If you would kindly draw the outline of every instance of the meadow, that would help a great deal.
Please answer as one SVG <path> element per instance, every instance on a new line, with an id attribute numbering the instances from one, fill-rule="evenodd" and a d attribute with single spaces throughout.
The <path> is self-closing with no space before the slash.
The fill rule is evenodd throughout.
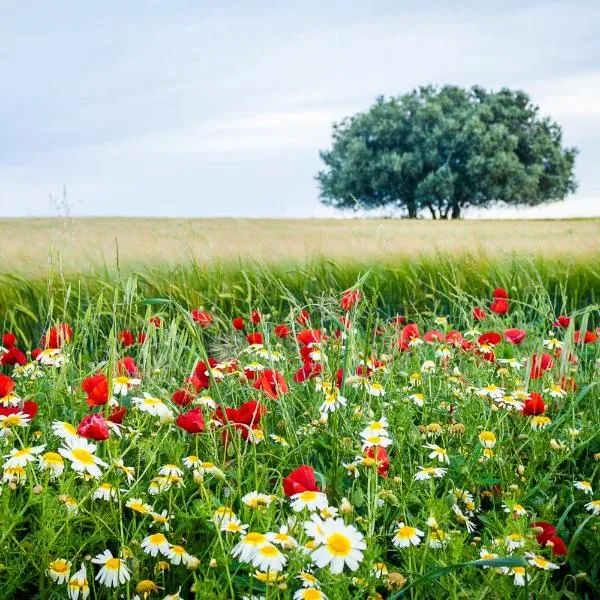
<path id="1" fill-rule="evenodd" d="M 246 226 L 192 223 L 190 236 L 152 232 L 152 226 L 177 231 L 174 223 L 132 226 L 132 221 L 114 221 L 94 233 L 95 221 L 13 222 L 1 221 L 0 310 L 0 448 L 3 459 L 0 498 L 0 598 L 228 598 L 329 600 L 361 598 L 590 598 L 599 597 L 600 433 L 600 282 L 598 221 L 518 223 L 429 223 L 417 230 L 402 222 L 250 223 Z"/>

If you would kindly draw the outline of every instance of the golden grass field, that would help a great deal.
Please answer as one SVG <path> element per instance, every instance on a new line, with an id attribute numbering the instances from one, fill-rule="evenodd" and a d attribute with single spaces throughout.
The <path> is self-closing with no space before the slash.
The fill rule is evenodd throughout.
<path id="1" fill-rule="evenodd" d="M 556 220 L 454 221 L 362 220 L 340 219 L 314 220 L 236 219 L 83 218 L 0 219 L 0 270 L 5 272 L 36 273 L 46 268 L 50 259 L 67 271 L 84 271 L 97 266 L 115 267 L 117 263 L 131 267 L 174 265 L 194 259 L 202 264 L 241 258 L 269 263 L 295 262 L 321 257 L 343 260 L 390 262 L 399 257 L 418 257 L 438 252 L 456 254 L 470 253 L 481 257 L 500 258 L 505 255 L 591 259 L 600 256 L 600 219 Z"/>

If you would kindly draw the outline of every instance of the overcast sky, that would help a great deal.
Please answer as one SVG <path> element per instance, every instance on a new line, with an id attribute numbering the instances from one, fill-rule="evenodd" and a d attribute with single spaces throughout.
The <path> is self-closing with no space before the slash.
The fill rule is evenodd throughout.
<path id="1" fill-rule="evenodd" d="M 73 215 L 222 216 L 331 216 L 334 212 L 319 205 L 314 177 L 320 166 L 318 150 L 329 145 L 332 122 L 356 111 L 367 109 L 378 95 L 397 95 L 425 83 L 516 87 L 526 90 L 541 110 L 562 124 L 565 143 L 580 148 L 576 172 L 580 186 L 577 195 L 564 203 L 519 213 L 528 216 L 600 216 L 600 1 L 521 2 L 326 1 L 280 2 L 124 1 L 0 0 L 0 216 L 38 216 L 58 213 L 48 196 L 60 197 L 66 184 Z"/>

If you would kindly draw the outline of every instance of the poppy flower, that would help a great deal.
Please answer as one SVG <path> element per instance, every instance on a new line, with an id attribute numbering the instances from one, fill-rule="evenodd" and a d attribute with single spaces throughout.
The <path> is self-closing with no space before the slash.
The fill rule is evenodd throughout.
<path id="1" fill-rule="evenodd" d="M 189 433 L 199 433 L 204 431 L 204 420 L 201 408 L 195 408 L 179 415 L 176 420 L 177 425 Z"/>
<path id="2" fill-rule="evenodd" d="M 274 335 L 279 338 L 284 338 L 290 335 L 291 332 L 289 328 L 284 324 L 279 324 L 281 325 L 277 325 L 274 329 Z"/>
<path id="3" fill-rule="evenodd" d="M 502 299 L 508 299 L 508 295 L 507 291 L 503 288 L 495 288 L 492 294 L 492 298 L 495 300 Z"/>
<path id="4" fill-rule="evenodd" d="M 378 473 L 383 477 L 387 477 L 387 473 L 390 465 L 389 458 L 387 452 L 385 448 L 381 446 L 371 446 L 364 451 L 363 455 L 366 457 L 372 458 L 376 460 Z"/>
<path id="5" fill-rule="evenodd" d="M 3 334 L 2 339 L 2 346 L 7 349 L 9 350 L 15 346 L 16 342 L 16 336 L 12 333 L 8 332 Z"/>
<path id="6" fill-rule="evenodd" d="M 556 535 L 557 531 L 555 527 L 549 523 L 545 522 L 533 522 L 530 527 L 542 529 L 542 531 L 536 535 L 536 539 L 538 543 L 543 547 L 549 539 Z"/>
<path id="7" fill-rule="evenodd" d="M 193 394 L 191 394 L 189 390 L 184 389 L 180 389 L 175 391 L 172 395 L 172 399 L 173 403 L 179 406 L 186 406 L 192 402 L 194 398 Z"/>
<path id="8" fill-rule="evenodd" d="M 261 390 L 274 399 L 281 395 L 288 393 L 289 389 L 284 377 L 280 372 L 272 370 L 266 370 L 261 373 L 261 375 L 253 384 L 253 389 Z"/>
<path id="9" fill-rule="evenodd" d="M 108 421 L 111 421 L 112 423 L 121 424 L 127 412 L 127 408 L 124 406 L 117 406 L 113 408 L 113 409 L 108 418 Z"/>
<path id="10" fill-rule="evenodd" d="M 247 440 L 251 429 L 255 428 L 259 424 L 263 414 L 266 412 L 266 408 L 262 406 L 255 400 L 250 400 L 239 407 L 238 409 L 229 407 L 222 408 L 220 405 L 215 412 L 213 418 L 225 424 L 229 423 L 235 425 L 236 430 L 241 431 L 242 439 Z M 227 431 L 223 430 L 223 439 L 227 442 Z"/>
<path id="11" fill-rule="evenodd" d="M 250 332 L 247 336 L 246 338 L 248 343 L 252 345 L 253 344 L 262 344 L 263 342 L 263 337 L 261 333 L 259 332 Z"/>
<path id="12" fill-rule="evenodd" d="M 196 309 L 191 311 L 192 319 L 202 327 L 205 328 L 209 327 L 212 323 L 213 319 L 212 315 L 208 312 Z"/>
<path id="13" fill-rule="evenodd" d="M 134 344 L 134 337 L 132 333 L 128 330 L 124 330 L 119 333 L 118 337 L 119 341 L 123 344 L 124 347 L 128 347 Z"/>
<path id="14" fill-rule="evenodd" d="M 116 371 L 117 375 L 124 376 L 129 375 L 127 376 L 133 377 L 139 375 L 139 371 L 135 362 L 134 358 L 127 356 L 118 360 L 116 364 Z"/>
<path id="15" fill-rule="evenodd" d="M 308 345 L 314 343 L 319 343 L 323 338 L 324 340 L 321 330 L 317 329 L 306 329 L 301 331 L 296 335 L 296 339 L 303 345 Z"/>
<path id="16" fill-rule="evenodd" d="M 77 429 L 77 434 L 88 439 L 99 441 L 109 439 L 110 431 L 103 416 L 99 413 L 95 413 L 84 417 L 81 421 Z"/>
<path id="17" fill-rule="evenodd" d="M 408 350 L 410 341 L 420 338 L 420 333 L 418 324 L 414 323 L 410 323 L 403 328 L 401 333 L 400 338 L 397 342 L 397 344 L 402 351 Z"/>
<path id="18" fill-rule="evenodd" d="M 545 404 L 541 395 L 536 392 L 532 392 L 524 402 L 524 406 L 522 410 L 522 414 L 526 416 L 539 415 L 545 413 Z"/>
<path id="19" fill-rule="evenodd" d="M 552 556 L 563 556 L 567 555 L 567 547 L 563 539 L 557 536 L 551 536 L 545 545 L 552 544 Z"/>
<path id="20" fill-rule="evenodd" d="M 553 324 L 554 328 L 555 327 L 567 328 L 571 322 L 571 318 L 567 316 L 561 314 Z"/>
<path id="21" fill-rule="evenodd" d="M 162 320 L 161 318 L 157 316 L 154 316 L 149 319 L 149 323 L 150 323 L 156 327 L 156 328 L 160 328 L 162 325 Z"/>
<path id="22" fill-rule="evenodd" d="M 343 292 L 342 297 L 340 303 L 341 308 L 346 312 L 350 310 L 354 305 L 362 299 L 362 293 L 358 290 L 347 290 Z"/>
<path id="23" fill-rule="evenodd" d="M 491 331 L 493 332 L 487 332 L 481 335 L 478 339 L 478 343 L 481 345 L 490 345 L 494 346 L 498 344 L 502 341 L 502 337 L 499 333 Z"/>
<path id="24" fill-rule="evenodd" d="M 542 353 L 542 356 L 538 358 L 537 353 L 534 353 L 531 363 L 530 378 L 533 379 L 537 379 L 541 378 L 544 373 L 553 367 L 554 361 L 550 355 L 546 353 Z"/>
<path id="25" fill-rule="evenodd" d="M 578 387 L 576 382 L 572 377 L 564 376 L 561 379 L 560 384 L 562 389 L 568 392 L 569 391 L 576 391 Z"/>
<path id="26" fill-rule="evenodd" d="M 109 396 L 108 383 L 108 378 L 103 374 L 97 374 L 84 380 L 81 385 L 84 391 L 88 396 L 86 401 L 89 406 L 97 406 L 106 404 Z"/>
<path id="27" fill-rule="evenodd" d="M 243 317 L 239 316 L 232 319 L 232 325 L 234 329 L 240 331 L 244 329 L 245 325 Z"/>
<path id="28" fill-rule="evenodd" d="M 526 331 L 519 329 L 515 328 L 512 328 L 504 330 L 504 336 L 506 341 L 514 345 L 518 345 L 523 341 L 526 336 Z"/>
<path id="29" fill-rule="evenodd" d="M 391 325 L 397 327 L 402 326 L 405 322 L 406 321 L 406 317 L 402 315 L 395 315 L 391 320 Z"/>
<path id="30" fill-rule="evenodd" d="M 36 415 L 39 409 L 38 404 L 34 401 L 26 401 L 22 403 L 22 406 L 14 406 L 6 407 L 0 406 L 0 415 L 4 416 L 8 416 L 16 414 L 22 412 L 29 416 L 30 419 L 33 419 Z"/>
<path id="31" fill-rule="evenodd" d="M 71 341 L 73 333 L 71 326 L 66 323 L 62 323 L 48 330 L 46 335 L 42 337 L 41 343 L 45 348 L 52 349 L 60 348 L 65 343 Z"/>
<path id="32" fill-rule="evenodd" d="M 318 376 L 322 371 L 322 364 L 308 360 L 304 362 L 302 367 L 295 372 L 293 379 L 295 383 L 301 383 L 307 380 Z"/>
<path id="33" fill-rule="evenodd" d="M 189 381 L 190 381 L 196 390 L 209 388 L 211 381 L 210 376 L 208 373 L 209 368 L 213 368 L 217 363 L 215 359 L 209 357 L 208 361 L 208 365 L 203 361 L 198 362 Z"/>
<path id="34" fill-rule="evenodd" d="M 251 313 L 251 319 L 252 323 L 257 324 L 261 322 L 262 321 L 262 317 L 261 313 L 257 310 L 252 310 Z"/>
<path id="35" fill-rule="evenodd" d="M 43 352 L 42 348 L 36 347 L 38 348 L 34 348 L 31 352 L 31 356 L 33 360 L 36 360 L 41 353 Z"/>
<path id="36" fill-rule="evenodd" d="M 320 489 L 317 485 L 314 469 L 308 465 L 302 465 L 290 473 L 287 477 L 283 478 L 283 486 L 284 494 L 289 497 L 307 491 L 315 491 L 319 493 Z"/>
<path id="37" fill-rule="evenodd" d="M 507 314 L 508 310 L 508 300 L 504 298 L 496 298 L 490 306 L 490 310 L 496 314 L 503 315 Z"/>
<path id="38" fill-rule="evenodd" d="M 473 310 L 472 314 L 475 321 L 481 321 L 487 318 L 487 314 L 483 308 L 479 307 L 475 307 Z"/>
<path id="39" fill-rule="evenodd" d="M 582 334 L 583 333 L 579 330 L 574 331 L 574 342 L 578 344 L 581 343 L 585 344 L 592 343 L 597 341 L 597 337 L 595 333 L 591 331 L 586 331 Z"/>
<path id="40" fill-rule="evenodd" d="M 442 342 L 446 339 L 442 332 L 435 330 L 431 331 L 427 331 L 423 336 L 423 340 L 430 343 L 435 342 Z"/>
<path id="41" fill-rule="evenodd" d="M 299 325 L 303 326 L 307 325 L 310 319 L 310 315 L 308 311 L 306 310 L 301 310 L 296 316 L 295 320 Z"/>
<path id="42" fill-rule="evenodd" d="M 146 340 L 147 337 L 145 332 L 139 332 L 137 338 L 138 344 L 143 345 Z"/>
<path id="43" fill-rule="evenodd" d="M 24 352 L 15 346 L 10 348 L 0 356 L 0 364 L 9 365 L 17 365 L 15 364 L 24 365 L 27 363 L 27 358 Z"/>
<path id="44" fill-rule="evenodd" d="M 462 334 L 458 331 L 454 330 L 450 330 L 446 335 L 446 343 L 452 344 L 454 345 L 458 345 L 462 342 L 463 338 Z"/>
<path id="45" fill-rule="evenodd" d="M 0 374 L 0 398 L 3 398 L 9 395 L 14 391 L 15 387 L 15 383 L 12 378 L 4 374 Z"/>

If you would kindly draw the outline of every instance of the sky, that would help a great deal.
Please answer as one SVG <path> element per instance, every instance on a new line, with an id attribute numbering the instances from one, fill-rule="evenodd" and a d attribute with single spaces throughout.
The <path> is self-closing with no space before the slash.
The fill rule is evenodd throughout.
<path id="1" fill-rule="evenodd" d="M 576 169 L 579 191 L 565 202 L 519 211 L 494 210 L 485 216 L 534 217 L 600 216 L 600 1 L 532 2 L 355 1 L 247 1 L 243 2 L 71 0 L 0 0 L 0 216 L 71 215 L 75 216 L 264 217 L 328 217 L 340 214 L 320 204 L 314 176 L 322 166 L 317 152 L 330 146 L 331 123 L 355 112 L 366 110 L 379 95 L 399 95 L 423 84 L 481 85 L 494 90 L 504 86 L 526 90 L 541 110 L 562 125 L 565 144 L 579 147 Z"/>

